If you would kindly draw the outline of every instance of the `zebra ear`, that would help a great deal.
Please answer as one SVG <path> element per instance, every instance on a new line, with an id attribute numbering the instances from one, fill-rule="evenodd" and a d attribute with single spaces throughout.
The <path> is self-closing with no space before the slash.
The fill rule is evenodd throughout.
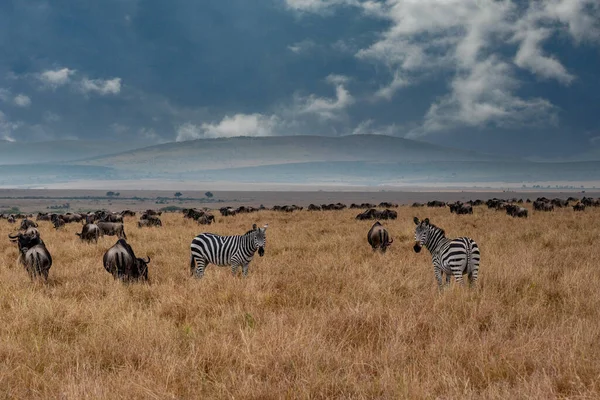
<path id="1" fill-rule="evenodd" d="M 414 217 L 413 222 L 414 220 L 415 225 L 419 225 L 420 222 L 419 221 L 418 217 Z"/>
<path id="2" fill-rule="evenodd" d="M 427 225 L 431 224 L 430 223 L 429 218 L 426 218 L 423 222 Z"/>

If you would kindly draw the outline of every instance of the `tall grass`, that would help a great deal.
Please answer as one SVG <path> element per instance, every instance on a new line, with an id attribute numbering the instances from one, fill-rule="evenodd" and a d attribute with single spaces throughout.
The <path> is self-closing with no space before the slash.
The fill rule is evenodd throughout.
<path id="1" fill-rule="evenodd" d="M 31 282 L 23 268 L 16 264 L 17 250 L 5 236 L 15 227 L 0 220 L 0 285 L 0 393 L 7 398 L 117 399 L 122 398 L 462 398 L 600 398 L 600 245 L 600 209 L 577 214 L 569 209 L 547 214 L 534 213 L 525 221 L 477 207 L 473 216 L 453 216 L 446 210 L 400 208 L 397 221 L 384 222 L 395 241 L 386 254 L 373 253 L 365 237 L 373 221 L 354 221 L 356 211 L 276 213 L 268 212 L 217 219 L 217 223 L 207 228 L 176 214 L 163 216 L 164 228 L 137 229 L 134 217 L 125 221 L 129 242 L 139 257 L 151 256 L 149 284 L 121 284 L 102 268 L 102 254 L 117 241 L 115 237 L 103 237 L 97 245 L 81 243 L 74 233 L 82 228 L 74 223 L 57 232 L 46 222 L 40 223 L 41 234 L 54 259 L 48 283 Z M 414 216 L 428 217 L 452 237 L 469 235 L 478 242 L 482 255 L 479 285 L 474 289 L 455 287 L 438 292 L 428 251 L 413 253 Z M 222 234 L 243 234 L 255 223 L 268 223 L 266 255 L 252 260 L 248 278 L 232 277 L 229 268 L 209 266 L 202 281 L 189 277 L 189 243 L 196 234 L 207 231 Z"/>

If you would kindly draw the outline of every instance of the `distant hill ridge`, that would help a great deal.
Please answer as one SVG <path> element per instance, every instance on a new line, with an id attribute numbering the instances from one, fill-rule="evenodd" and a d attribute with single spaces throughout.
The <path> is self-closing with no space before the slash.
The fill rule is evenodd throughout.
<path id="1" fill-rule="evenodd" d="M 116 154 L 95 157 L 76 162 L 80 165 L 109 166 L 113 168 L 134 171 L 187 172 L 197 170 L 204 170 L 247 167 L 293 163 L 345 161 L 389 162 L 479 161 L 490 161 L 507 160 L 507 158 L 440 146 L 408 139 L 379 135 L 353 135 L 338 137 L 306 136 L 246 137 L 207 139 L 201 139 L 183 142 L 174 142 L 127 151 Z"/>

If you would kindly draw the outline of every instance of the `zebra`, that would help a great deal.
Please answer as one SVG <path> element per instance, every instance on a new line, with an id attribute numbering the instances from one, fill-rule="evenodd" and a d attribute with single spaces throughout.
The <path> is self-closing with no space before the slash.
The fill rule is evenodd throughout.
<path id="1" fill-rule="evenodd" d="M 231 266 L 232 274 L 235 275 L 238 266 L 242 267 L 243 276 L 247 276 L 249 264 L 257 250 L 260 257 L 264 256 L 264 250 L 266 243 L 266 231 L 268 224 L 261 228 L 257 228 L 255 223 L 251 229 L 243 235 L 227 236 L 222 236 L 210 233 L 204 233 L 200 234 L 193 239 L 191 245 L 191 250 L 190 265 L 191 275 L 202 279 L 206 266 L 210 263 L 220 266 Z"/>
<path id="2" fill-rule="evenodd" d="M 413 222 L 417 225 L 415 231 L 415 239 L 414 252 L 419 253 L 423 245 L 431 252 L 434 269 L 434 273 L 440 289 L 443 285 L 442 278 L 442 273 L 446 274 L 446 284 L 450 283 L 451 275 L 453 275 L 459 284 L 463 284 L 463 274 L 467 274 L 470 285 L 475 284 L 477 280 L 480 260 L 480 252 L 477 244 L 473 239 L 466 237 L 462 237 L 454 239 L 446 238 L 444 230 L 430 223 L 428 218 L 422 221 L 415 217 Z"/>

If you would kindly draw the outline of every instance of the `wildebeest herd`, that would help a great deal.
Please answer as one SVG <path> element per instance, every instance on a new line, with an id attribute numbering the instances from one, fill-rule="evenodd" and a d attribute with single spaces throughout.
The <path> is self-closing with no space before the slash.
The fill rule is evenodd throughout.
<path id="1" fill-rule="evenodd" d="M 138 258 L 127 239 L 124 227 L 124 217 L 133 217 L 138 214 L 130 209 L 117 213 L 100 210 L 95 212 L 58 214 L 42 213 L 37 214 L 36 221 L 50 221 L 56 230 L 70 223 L 82 223 L 81 232 L 76 234 L 82 242 L 97 243 L 102 236 L 117 236 L 117 242 L 105 252 L 102 262 L 105 269 L 116 279 L 127 281 L 147 280 L 150 258 Z M 472 238 L 447 239 L 443 229 L 436 226 L 427 219 L 421 220 L 415 217 L 415 251 L 419 252 L 424 245 L 431 253 L 437 282 L 441 287 L 444 274 L 447 284 L 452 276 L 462 284 L 462 275 L 468 275 L 470 284 L 476 282 L 479 268 L 479 248 Z M 193 239 L 190 248 L 190 275 L 201 278 L 208 263 L 231 267 L 233 273 L 241 266 L 243 275 L 247 275 L 249 262 L 257 251 L 261 257 L 265 253 L 267 224 L 261 228 L 254 227 L 243 235 L 224 236 L 208 233 L 202 233 Z M 490 209 L 501 211 L 514 218 L 527 218 L 530 212 L 523 204 L 531 204 L 535 212 L 551 212 L 557 208 L 572 207 L 574 211 L 581 212 L 588 207 L 600 207 L 600 199 L 585 197 L 580 200 L 571 197 L 566 200 L 540 197 L 534 200 L 492 198 L 486 201 L 478 200 L 450 203 L 434 200 L 427 203 L 413 203 L 411 207 L 448 207 L 451 213 L 459 215 L 472 215 L 474 207 L 486 205 Z M 47 279 L 53 261 L 50 252 L 41 237 L 38 225 L 30 214 L 1 214 L 0 218 L 15 224 L 17 219 L 21 219 L 18 232 L 9 234 L 10 241 L 18 245 L 18 261 L 32 278 L 40 277 Z M 393 241 L 389 233 L 379 220 L 395 220 L 399 213 L 389 208 L 397 208 L 398 204 L 383 202 L 376 206 L 370 203 L 352 204 L 351 209 L 367 209 L 355 216 L 355 220 L 377 220 L 368 231 L 367 240 L 373 251 L 379 250 L 384 254 Z M 216 220 L 210 209 L 181 209 L 183 217 L 191 219 L 202 225 L 209 225 Z M 161 227 L 161 211 L 145 210 L 139 217 L 138 228 Z M 267 209 L 262 207 L 241 206 L 236 208 L 223 207 L 218 210 L 223 218 L 242 213 L 252 213 Z M 319 205 L 309 204 L 306 211 L 343 210 L 349 207 L 341 203 Z M 271 208 L 272 211 L 289 212 L 302 211 L 303 207 L 295 205 L 278 205 Z"/>

